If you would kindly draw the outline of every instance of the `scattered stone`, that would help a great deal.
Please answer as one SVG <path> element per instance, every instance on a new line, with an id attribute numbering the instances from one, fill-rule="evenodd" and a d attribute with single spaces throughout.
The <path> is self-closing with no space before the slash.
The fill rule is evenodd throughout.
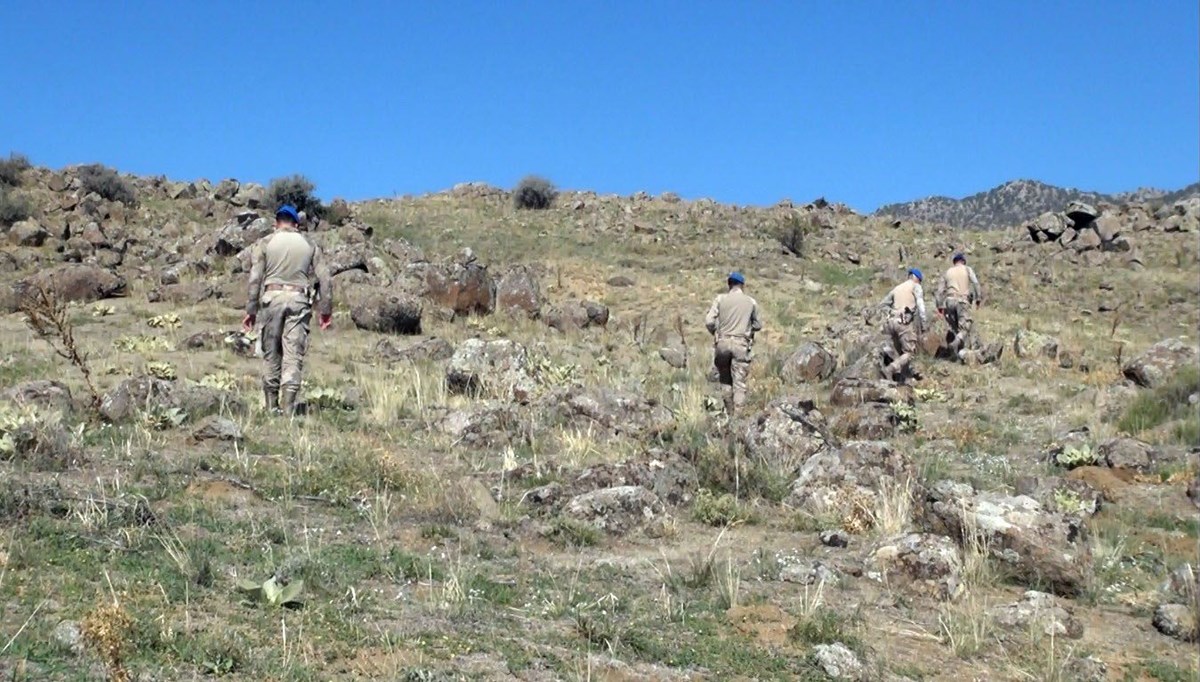
<path id="1" fill-rule="evenodd" d="M 841 680 L 856 681 L 864 679 L 867 671 L 866 666 L 856 653 L 841 643 L 821 644 L 814 646 L 812 652 L 813 659 L 829 678 L 833 680 Z"/>
<path id="2" fill-rule="evenodd" d="M 1118 437 L 1106 441 L 1098 446 L 1097 451 L 1098 460 L 1104 462 L 1108 467 L 1116 469 L 1129 469 L 1143 474 L 1152 472 L 1160 457 L 1159 449 L 1145 442 L 1129 437 Z"/>
<path id="3" fill-rule="evenodd" d="M 785 397 L 773 401 L 752 419 L 746 422 L 742 429 L 741 440 L 751 457 L 765 465 L 769 471 L 786 478 L 794 477 L 801 467 L 814 455 L 836 444 L 830 432 L 823 416 L 811 402 L 793 397 Z"/>
<path id="4" fill-rule="evenodd" d="M 432 337 L 401 347 L 389 338 L 381 338 L 372 351 L 372 355 L 393 363 L 412 363 L 442 361 L 448 359 L 454 355 L 454 347 L 444 339 L 436 337 Z"/>
<path id="5" fill-rule="evenodd" d="M 893 404 L 902 403 L 912 405 L 915 401 L 914 390 L 911 386 L 881 379 L 877 380 L 868 379 L 842 378 L 834 384 L 830 398 L 831 405 L 841 407 L 851 407 L 870 403 Z"/>
<path id="6" fill-rule="evenodd" d="M 437 422 L 440 430 L 453 438 L 456 443 L 473 448 L 494 448 L 512 445 L 521 437 L 519 431 L 514 427 L 519 423 L 520 416 L 515 406 L 506 401 L 486 401 L 469 407 L 448 412 Z"/>
<path id="7" fill-rule="evenodd" d="M 664 347 L 659 350 L 659 357 L 671 367 L 677 369 L 686 369 L 688 360 L 686 349 L 681 347 Z"/>
<path id="8" fill-rule="evenodd" d="M 70 264 L 37 273 L 15 285 L 9 293 L 6 307 L 9 312 L 16 311 L 24 298 L 40 286 L 57 295 L 62 301 L 86 303 L 123 296 L 126 289 L 126 283 L 124 278 L 107 269 L 91 265 L 82 265 Z"/>
<path id="9" fill-rule="evenodd" d="M 230 442 L 242 440 L 243 434 L 240 426 L 230 419 L 216 415 L 211 415 L 200 422 L 192 431 L 192 438 L 197 441 L 214 440 Z"/>
<path id="10" fill-rule="evenodd" d="M 606 283 L 610 286 L 617 287 L 628 287 L 635 286 L 636 282 L 630 278 L 625 276 L 616 276 L 609 279 Z"/>
<path id="11" fill-rule="evenodd" d="M 569 301 L 559 306 L 555 306 L 549 309 L 544 316 L 546 323 L 552 328 L 562 331 L 570 329 L 585 329 L 595 327 L 606 328 L 609 317 L 609 309 L 604 305 L 594 301 Z"/>
<path id="12" fill-rule="evenodd" d="M 74 410 L 74 403 L 69 388 L 60 382 L 51 380 L 32 380 L 17 384 L 6 390 L 0 395 L 4 400 L 9 401 L 19 406 L 27 406 L 42 410 L 56 412 L 62 415 L 70 415 Z"/>
<path id="13" fill-rule="evenodd" d="M 1060 346 L 1059 339 L 1043 334 L 1026 330 L 1019 330 L 1016 335 L 1014 341 L 1014 351 L 1019 358 L 1034 358 L 1041 357 L 1056 360 Z"/>
<path id="14" fill-rule="evenodd" d="M 1197 642 L 1198 624 L 1197 607 L 1180 604 L 1161 604 L 1154 612 L 1152 623 L 1160 633 L 1184 642 Z"/>
<path id="15" fill-rule="evenodd" d="M 1049 637 L 1076 639 L 1082 638 L 1084 630 L 1083 624 L 1068 610 L 1059 604 L 1059 600 L 1052 594 L 1031 590 L 1025 592 L 1021 600 L 1010 604 L 993 607 L 988 613 L 995 623 L 1002 627 L 1023 633 L 1036 632 Z"/>
<path id="16" fill-rule="evenodd" d="M 871 515 L 879 506 L 880 495 L 886 494 L 899 494 L 915 483 L 915 472 L 910 457 L 881 441 L 851 441 L 836 447 L 821 448 L 803 462 L 791 485 L 785 504 L 814 516 L 833 514 L 842 520 L 843 529 L 853 533 L 860 533 L 872 527 L 874 521 Z"/>
<path id="17" fill-rule="evenodd" d="M 848 547 L 849 543 L 849 534 L 842 530 L 825 530 L 820 533 L 819 538 L 822 544 L 829 547 L 840 548 Z"/>
<path id="18" fill-rule="evenodd" d="M 824 584 L 833 585 L 839 580 L 840 574 L 837 570 L 820 561 L 789 563 L 780 570 L 780 580 L 784 582 L 811 586 Z"/>
<path id="19" fill-rule="evenodd" d="M 1197 348 L 1181 339 L 1173 338 L 1158 342 L 1125 365 L 1123 372 L 1124 376 L 1142 387 L 1153 388 L 1164 384 L 1181 369 L 1197 364 Z"/>
<path id="20" fill-rule="evenodd" d="M 85 650 L 82 629 L 80 623 L 76 621 L 65 620 L 58 623 L 55 627 L 52 633 L 52 637 L 57 644 L 77 655 L 82 655 Z"/>
<path id="21" fill-rule="evenodd" d="M 609 533 L 620 534 L 626 533 L 662 517 L 665 513 L 665 507 L 657 495 L 641 486 L 619 486 L 592 491 L 576 496 L 567 502 L 563 510 L 567 516 L 589 523 L 598 529 Z"/>
<path id="22" fill-rule="evenodd" d="M 673 414 L 668 409 L 656 401 L 631 393 L 607 389 L 589 389 L 571 387 L 556 390 L 548 394 L 541 403 L 542 418 L 560 426 L 571 427 L 584 431 L 592 430 L 604 435 L 618 436 L 623 435 L 639 439 L 654 438 L 669 432 L 675 425 Z"/>

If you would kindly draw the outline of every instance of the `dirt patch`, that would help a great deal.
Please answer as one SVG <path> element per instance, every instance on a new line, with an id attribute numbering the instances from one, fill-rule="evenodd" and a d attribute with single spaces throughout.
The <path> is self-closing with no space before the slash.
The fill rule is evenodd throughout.
<path id="1" fill-rule="evenodd" d="M 788 632 L 795 620 L 780 608 L 770 604 L 749 606 L 737 606 L 726 611 L 726 618 L 738 632 L 752 638 L 761 644 L 777 647 L 786 645 L 788 641 Z"/>
<path id="2" fill-rule="evenodd" d="M 186 495 L 206 502 L 217 503 L 234 508 L 242 508 L 261 503 L 259 496 L 252 490 L 224 480 L 217 479 L 196 481 L 190 484 L 186 489 Z"/>
<path id="3" fill-rule="evenodd" d="M 1133 472 L 1119 469 L 1110 469 L 1105 467 L 1085 466 L 1074 469 L 1067 474 L 1067 478 L 1083 481 L 1100 491 L 1105 501 L 1112 502 L 1118 502 L 1130 486 L 1133 479 Z"/>

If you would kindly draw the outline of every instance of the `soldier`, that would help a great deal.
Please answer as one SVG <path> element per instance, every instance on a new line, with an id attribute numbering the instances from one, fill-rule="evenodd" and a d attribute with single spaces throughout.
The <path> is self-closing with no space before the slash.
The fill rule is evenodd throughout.
<path id="1" fill-rule="evenodd" d="M 973 269 L 967 265 L 965 256 L 961 253 L 955 253 L 952 259 L 952 267 L 945 272 L 935 295 L 935 301 L 939 312 L 946 320 L 954 336 L 950 344 L 951 348 L 960 359 L 964 359 L 967 351 L 973 348 L 971 305 L 980 306 L 983 300 L 983 292 Z"/>
<path id="2" fill-rule="evenodd" d="M 255 326 L 260 306 L 262 310 L 261 341 L 265 363 L 263 382 L 266 409 L 273 413 L 293 414 L 301 381 L 312 310 L 312 297 L 316 294 L 320 329 L 327 330 L 331 324 L 333 287 L 329 270 L 319 247 L 298 231 L 299 215 L 292 205 L 283 205 L 275 212 L 275 231 L 253 245 L 247 307 L 243 325 L 247 332 Z M 318 289 L 313 292 L 314 279 Z"/>
<path id="3" fill-rule="evenodd" d="M 762 329 L 756 301 L 743 292 L 745 280 L 741 273 L 733 272 L 727 278 L 728 292 L 717 296 L 706 316 L 705 322 L 707 330 L 714 336 L 714 361 L 722 388 L 722 395 L 726 414 L 731 416 L 745 404 L 754 334 Z"/>
<path id="4" fill-rule="evenodd" d="M 915 268 L 909 268 L 907 279 L 892 289 L 882 302 L 882 306 L 890 309 L 885 328 L 890 338 L 896 354 L 891 363 L 883 367 L 882 372 L 891 381 L 903 376 L 910 364 L 916 348 L 918 330 L 914 326 L 915 319 L 919 317 L 921 329 L 927 325 L 926 312 L 921 284 L 923 277 L 921 271 Z"/>

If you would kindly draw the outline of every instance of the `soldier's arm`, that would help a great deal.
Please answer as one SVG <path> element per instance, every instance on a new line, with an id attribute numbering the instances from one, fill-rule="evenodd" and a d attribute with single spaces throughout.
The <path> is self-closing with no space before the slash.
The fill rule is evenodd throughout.
<path id="1" fill-rule="evenodd" d="M 265 255 L 261 240 L 253 246 L 251 252 L 251 266 L 248 285 L 247 296 L 246 314 L 251 317 L 256 316 L 261 296 L 262 285 L 265 269 Z"/>
<path id="2" fill-rule="evenodd" d="M 314 246 L 313 264 L 315 277 L 319 287 L 319 295 L 317 310 L 319 316 L 326 318 L 332 314 L 333 296 L 334 292 L 332 277 L 328 262 L 319 246 Z"/>
<path id="3" fill-rule="evenodd" d="M 763 327 L 757 303 L 756 302 L 751 311 L 751 330 L 752 334 L 761 331 Z"/>
<path id="4" fill-rule="evenodd" d="M 978 279 L 973 269 L 968 267 L 968 274 L 971 286 L 973 291 L 971 292 L 976 303 L 981 304 L 983 300 L 983 291 Z"/>
<path id="5" fill-rule="evenodd" d="M 914 285 L 914 289 L 917 311 L 923 327 L 927 322 L 927 318 L 925 304 L 923 294 L 923 289 L 920 284 Z"/>
<path id="6" fill-rule="evenodd" d="M 935 292 L 935 307 L 942 310 L 948 282 L 944 274 L 939 280 L 938 286 Z"/>
<path id="7" fill-rule="evenodd" d="M 889 309 L 893 307 L 894 301 L 894 288 L 886 295 L 879 305 L 881 307 Z"/>
<path id="8" fill-rule="evenodd" d="M 710 334 L 715 334 L 717 329 L 717 324 L 719 316 L 719 307 L 720 297 L 718 296 L 713 302 L 705 318 L 705 324 L 706 328 Z"/>

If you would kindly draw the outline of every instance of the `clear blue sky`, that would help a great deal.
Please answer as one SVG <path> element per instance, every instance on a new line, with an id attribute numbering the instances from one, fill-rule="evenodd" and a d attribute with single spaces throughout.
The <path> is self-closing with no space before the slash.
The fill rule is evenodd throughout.
<path id="1" fill-rule="evenodd" d="M 6 0 L 0 4 L 0 152 L 15 149 L 48 166 L 98 161 L 135 173 L 264 181 L 293 171 L 310 175 L 323 197 L 365 198 L 435 190 L 473 179 L 508 187 L 526 173 L 541 173 L 563 187 L 621 193 L 666 191 L 739 203 L 768 204 L 786 196 L 801 202 L 822 195 L 869 211 L 880 204 L 935 194 L 961 196 L 1019 177 L 1108 192 L 1147 186 L 1176 188 L 1197 180 L 1200 148 L 1200 18 L 1196 0 L 905 2 L 670 1 L 556 2 L 111 2 Z"/>

